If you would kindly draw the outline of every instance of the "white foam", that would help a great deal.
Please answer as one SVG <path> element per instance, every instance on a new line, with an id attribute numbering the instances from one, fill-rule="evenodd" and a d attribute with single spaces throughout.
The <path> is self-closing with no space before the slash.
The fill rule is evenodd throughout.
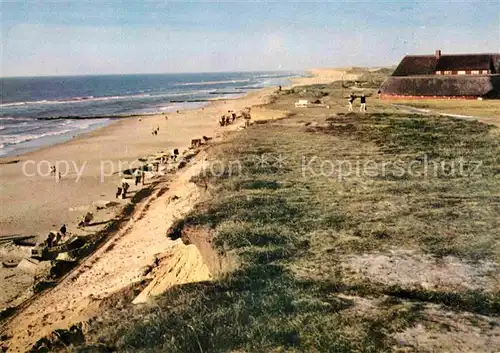
<path id="1" fill-rule="evenodd" d="M 251 80 L 247 79 L 243 79 L 245 80 L 234 80 L 214 81 L 206 81 L 192 82 L 176 84 L 176 86 L 183 86 L 202 85 L 212 85 L 230 83 L 237 83 L 248 82 Z"/>
<path id="2" fill-rule="evenodd" d="M 3 146 L 2 148 L 8 145 L 13 145 L 49 136 L 55 136 L 63 134 L 72 131 L 72 129 L 64 129 L 66 130 L 52 131 L 48 132 L 39 134 L 14 135 L 6 135 L 0 136 L 0 142 Z"/>
<path id="3" fill-rule="evenodd" d="M 89 128 L 93 125 L 97 123 L 102 123 L 107 121 L 109 119 L 82 119 L 82 121 L 73 120 L 69 120 L 69 124 L 63 124 L 66 128 L 57 130 L 49 131 L 41 133 L 27 134 L 8 134 L 0 136 L 0 142 L 1 146 L 0 149 L 10 146 L 15 145 L 33 140 L 38 139 L 45 137 L 56 136 L 80 130 L 84 130 Z"/>
<path id="4" fill-rule="evenodd" d="M 91 96 L 85 97 L 75 97 L 65 100 L 50 100 L 28 101 L 24 102 L 8 103 L 0 104 L 0 107 L 18 106 L 29 105 L 48 105 L 69 104 L 90 102 L 101 101 L 116 100 L 129 99 L 142 98 L 152 96 L 149 94 L 136 94 L 134 95 L 113 96 L 101 97 L 95 97 Z"/>
<path id="5" fill-rule="evenodd" d="M 11 103 L 6 103 L 0 104 L 0 107 L 17 106 L 21 105 L 25 105 L 27 103 L 23 102 L 13 102 Z"/>

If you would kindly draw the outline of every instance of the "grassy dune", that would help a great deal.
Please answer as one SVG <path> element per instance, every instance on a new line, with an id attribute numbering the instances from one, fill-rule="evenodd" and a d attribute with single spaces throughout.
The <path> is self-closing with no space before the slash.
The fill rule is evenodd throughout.
<path id="1" fill-rule="evenodd" d="M 453 335 L 466 337 L 454 324 L 464 331 L 475 329 L 481 331 L 470 344 L 473 352 L 494 348 L 500 313 L 500 288 L 495 273 L 500 260 L 500 154 L 498 129 L 480 123 L 440 117 L 397 114 L 389 111 L 369 114 L 333 115 L 344 104 L 336 98 L 340 88 L 334 85 L 308 88 L 280 94 L 269 107 L 278 109 L 290 107 L 290 102 L 301 97 L 322 97 L 332 108 L 295 109 L 288 119 L 255 125 L 212 148 L 211 157 L 217 176 L 206 172 L 192 181 L 208 183 L 212 197 L 179 222 L 170 235 L 179 236 L 188 229 L 204 232 L 220 255 L 237 258 L 239 267 L 211 282 L 176 287 L 147 306 L 137 307 L 127 305 L 107 310 L 100 319 L 89 324 L 87 351 L 109 348 L 122 352 L 358 352 L 441 350 L 456 351 L 461 348 Z M 391 270 L 385 279 L 381 271 L 372 276 L 368 270 L 356 265 L 374 260 L 387 259 L 382 267 Z M 437 337 L 439 342 L 428 340 L 429 347 L 414 343 L 412 330 L 419 323 L 431 337 Z M 430 272 L 425 284 L 417 278 L 422 267 Z M 445 282 L 456 275 L 457 268 L 462 275 L 457 281 Z M 442 274 L 446 280 L 432 282 Z"/>

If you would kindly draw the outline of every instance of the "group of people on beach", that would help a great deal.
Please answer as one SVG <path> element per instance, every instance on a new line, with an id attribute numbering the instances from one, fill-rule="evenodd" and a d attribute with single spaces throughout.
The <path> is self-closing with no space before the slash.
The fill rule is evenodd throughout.
<path id="1" fill-rule="evenodd" d="M 348 99 L 348 105 L 349 103 L 348 110 L 350 112 L 354 111 L 353 110 L 353 104 L 357 97 L 353 94 L 355 93 L 351 93 Z M 360 98 L 360 112 L 366 112 L 366 98 L 364 94 L 362 94 Z"/>
<path id="2" fill-rule="evenodd" d="M 155 126 L 153 126 L 152 135 L 154 136 L 158 135 L 158 133 L 160 129 L 159 125 Z"/>
<path id="3" fill-rule="evenodd" d="M 135 185 L 137 186 L 139 183 L 140 181 L 143 186 L 145 182 L 145 172 L 142 170 L 136 169 L 134 172 Z"/>
<path id="4" fill-rule="evenodd" d="M 228 125 L 232 123 L 236 120 L 236 114 L 234 111 L 228 110 L 227 114 L 222 115 L 219 120 L 219 124 L 220 126 L 224 126 Z"/>
<path id="5" fill-rule="evenodd" d="M 166 155 L 162 156 L 160 160 L 162 164 L 165 164 L 169 162 L 169 160 L 177 161 L 177 159 L 179 156 L 179 149 L 175 148 L 176 149 L 173 149 L 171 154 L 170 155 Z"/>
<path id="6" fill-rule="evenodd" d="M 115 198 L 119 198 L 120 197 L 125 200 L 128 190 L 130 187 L 129 181 L 125 179 L 124 178 L 121 182 L 121 185 L 117 187 L 117 191 L 115 197 Z"/>
<path id="7" fill-rule="evenodd" d="M 49 233 L 46 239 L 46 243 L 48 248 L 50 248 L 54 246 L 59 244 L 67 234 L 67 229 L 65 224 L 63 224 L 58 232 L 53 231 L 49 232 Z"/>
<path id="8" fill-rule="evenodd" d="M 250 113 L 251 109 L 250 107 L 246 107 L 245 110 L 242 111 L 242 115 L 245 120 L 245 128 L 249 127 L 250 125 L 251 115 Z"/>
<path id="9" fill-rule="evenodd" d="M 166 164 L 170 161 L 176 161 L 179 156 L 179 149 L 172 149 L 172 153 L 168 154 L 163 154 L 163 151 L 160 151 L 162 154 L 157 160 L 150 163 L 134 170 L 132 174 L 133 178 L 129 179 L 123 178 L 117 188 L 115 198 L 120 198 L 124 199 L 127 197 L 127 193 L 133 180 L 136 186 L 140 184 L 145 185 L 146 171 L 151 170 L 154 172 L 159 172 L 160 168 L 160 164 Z"/>
<path id="10" fill-rule="evenodd" d="M 251 117 L 250 112 L 251 108 L 247 107 L 242 111 L 241 110 L 241 114 L 239 117 L 234 111 L 230 110 L 229 109 L 227 114 L 221 116 L 219 120 L 219 125 L 222 126 L 226 126 L 233 123 L 237 118 L 242 117 L 245 119 L 245 127 L 247 127 L 250 125 L 250 121 Z"/>
<path id="11" fill-rule="evenodd" d="M 60 172 L 57 172 L 57 170 L 56 166 L 51 166 L 50 169 L 50 173 L 51 175 L 55 175 L 57 174 L 59 180 L 61 180 L 62 176 Z"/>

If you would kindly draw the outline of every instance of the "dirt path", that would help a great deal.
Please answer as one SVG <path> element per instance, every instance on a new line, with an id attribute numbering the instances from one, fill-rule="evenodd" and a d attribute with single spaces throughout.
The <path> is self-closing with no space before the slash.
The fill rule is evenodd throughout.
<path id="1" fill-rule="evenodd" d="M 165 235 L 174 220 L 188 212 L 198 200 L 200 195 L 197 186 L 189 179 L 200 172 L 203 165 L 203 152 L 183 170 L 179 171 L 170 181 L 160 181 L 152 196 L 142 203 L 134 213 L 126 226 L 122 229 L 100 249 L 88 258 L 78 269 L 65 279 L 56 287 L 37 298 L 8 324 L 6 332 L 13 337 L 9 342 L 9 352 L 25 352 L 39 339 L 58 328 L 66 328 L 70 324 L 84 320 L 97 310 L 99 301 L 110 294 L 144 278 L 144 268 L 153 264 L 155 255 L 167 251 L 174 243 Z M 178 196 L 172 202 L 173 196 Z"/>
<path id="2" fill-rule="evenodd" d="M 446 117 L 450 117 L 462 119 L 467 120 L 478 121 L 486 124 L 493 125 L 500 127 L 500 117 L 483 117 L 466 115 L 454 114 L 447 113 L 434 111 L 435 110 L 417 108 L 409 106 L 397 104 L 392 104 L 392 106 L 398 110 L 410 113 L 425 114 L 435 114 Z"/>

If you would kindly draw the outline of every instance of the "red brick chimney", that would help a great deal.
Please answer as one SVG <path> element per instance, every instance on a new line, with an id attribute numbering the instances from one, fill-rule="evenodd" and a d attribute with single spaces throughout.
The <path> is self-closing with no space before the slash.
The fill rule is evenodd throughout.
<path id="1" fill-rule="evenodd" d="M 436 49 L 435 54 L 436 59 L 439 59 L 441 55 L 441 50 L 437 50 Z"/>

